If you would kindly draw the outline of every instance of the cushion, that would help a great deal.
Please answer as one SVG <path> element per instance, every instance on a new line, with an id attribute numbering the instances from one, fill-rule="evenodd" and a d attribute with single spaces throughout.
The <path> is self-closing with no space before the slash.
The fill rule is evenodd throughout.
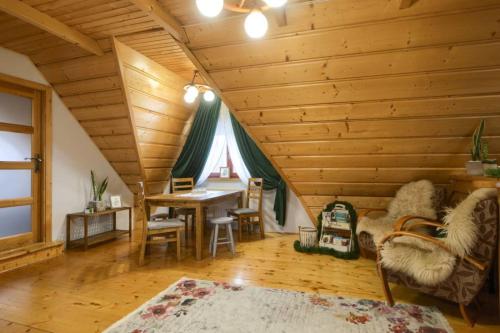
<path id="1" fill-rule="evenodd" d="M 254 209 L 248 208 L 239 208 L 237 209 L 231 210 L 232 213 L 237 214 L 249 214 L 258 213 L 258 211 Z"/>
<path id="2" fill-rule="evenodd" d="M 185 226 L 184 222 L 181 221 L 177 219 L 168 219 L 165 221 L 149 221 L 148 224 L 148 229 L 153 230 L 161 229 L 166 228 L 172 228 L 183 227 Z"/>
<path id="3" fill-rule="evenodd" d="M 234 222 L 232 217 L 218 217 L 216 218 L 210 219 L 210 222 L 214 224 L 226 224 Z"/>

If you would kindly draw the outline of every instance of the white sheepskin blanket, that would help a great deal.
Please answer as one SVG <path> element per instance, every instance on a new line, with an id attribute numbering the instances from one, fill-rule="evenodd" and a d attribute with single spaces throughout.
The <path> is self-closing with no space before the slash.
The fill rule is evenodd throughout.
<path id="1" fill-rule="evenodd" d="M 434 286 L 446 280 L 453 272 L 457 257 L 463 257 L 471 252 L 477 240 L 479 228 L 473 215 L 474 209 L 481 200 L 497 196 L 497 189 L 479 189 L 472 193 L 454 209 L 448 209 L 444 221 L 444 226 L 447 236 L 441 240 L 450 248 L 453 254 L 451 254 L 437 246 L 428 242 L 414 238 L 403 236 L 386 243 L 381 251 L 382 265 L 390 270 L 400 272 L 412 277 L 420 284 L 428 286 Z"/>
<path id="2" fill-rule="evenodd" d="M 403 216 L 410 215 L 422 216 L 431 219 L 436 219 L 437 215 L 434 207 L 433 200 L 435 193 L 435 189 L 432 183 L 427 180 L 421 180 L 406 184 L 399 189 L 395 197 L 389 205 L 387 215 L 373 219 L 366 216 L 360 219 L 356 228 L 357 234 L 364 232 L 371 234 L 376 244 L 387 234 L 393 231 L 393 226 L 396 221 Z"/>

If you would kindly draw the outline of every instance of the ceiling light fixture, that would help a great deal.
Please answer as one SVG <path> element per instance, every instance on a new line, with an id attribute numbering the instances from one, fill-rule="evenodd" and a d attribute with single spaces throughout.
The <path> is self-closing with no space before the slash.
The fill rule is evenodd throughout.
<path id="1" fill-rule="evenodd" d="M 276 8 L 280 7 L 286 4 L 287 2 L 287 0 L 263 0 L 269 7 Z"/>
<path id="2" fill-rule="evenodd" d="M 215 17 L 220 14 L 224 6 L 224 0 L 196 0 L 196 4 L 198 9 L 202 14 L 203 15 L 209 17 Z"/>
<path id="3" fill-rule="evenodd" d="M 194 74 L 191 82 L 184 87 L 185 92 L 184 97 L 184 101 L 189 104 L 191 104 L 195 102 L 200 93 L 203 93 L 203 97 L 206 102 L 212 102 L 216 96 L 212 89 L 208 86 L 203 84 L 199 84 L 195 82 L 196 78 L 199 73 L 198 71 L 194 71 Z"/>
<path id="4" fill-rule="evenodd" d="M 253 9 L 250 13 L 245 20 L 244 27 L 246 32 L 248 36 L 255 39 L 262 38 L 266 33 L 268 29 L 268 23 L 267 19 L 263 13 L 257 9 Z"/>
<path id="5" fill-rule="evenodd" d="M 223 0 L 196 0 L 196 3 L 199 10 L 204 16 L 214 17 L 220 14 L 223 7 L 227 10 L 239 13 L 248 13 L 244 23 L 244 28 L 248 36 L 255 39 L 263 37 L 267 32 L 269 24 L 264 12 L 270 9 L 274 9 L 285 6 L 288 0 L 253 0 L 249 6 L 245 6 L 246 0 L 240 0 L 239 4 L 227 3 Z M 262 5 L 258 5 L 259 1 Z"/>

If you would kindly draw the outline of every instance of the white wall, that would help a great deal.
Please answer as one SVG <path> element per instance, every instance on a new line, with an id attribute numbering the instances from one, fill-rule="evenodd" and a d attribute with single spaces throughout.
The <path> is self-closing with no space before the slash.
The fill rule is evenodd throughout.
<path id="1" fill-rule="evenodd" d="M 53 158 L 52 165 L 53 169 L 52 216 L 53 239 L 63 240 L 65 236 L 65 218 L 67 213 L 81 211 L 83 210 L 90 197 L 90 170 L 93 169 L 96 173 L 98 180 L 109 176 L 109 183 L 107 195 L 122 195 L 122 205 L 133 205 L 133 195 L 90 138 L 65 106 L 59 97 L 54 92 L 52 109 L 53 115 Z M 28 57 L 0 47 L 0 72 L 5 74 L 45 84 L 49 84 Z M 118 215 L 118 227 L 126 228 L 127 213 Z"/>
<path id="2" fill-rule="evenodd" d="M 263 200 L 263 207 L 265 227 L 265 232 L 298 233 L 298 226 L 313 226 L 312 222 L 302 205 L 300 201 L 292 191 L 288 188 L 287 195 L 287 205 L 286 222 L 284 227 L 279 226 L 275 218 L 275 213 L 273 208 L 275 195 L 276 191 L 264 191 Z M 229 182 L 224 180 L 220 181 L 209 179 L 201 186 L 213 190 L 236 190 L 246 190 L 247 186 L 240 181 Z M 225 209 L 230 208 L 235 208 L 236 204 L 233 205 L 229 204 L 221 204 L 219 209 L 214 209 L 212 213 L 218 216 L 225 216 Z"/>

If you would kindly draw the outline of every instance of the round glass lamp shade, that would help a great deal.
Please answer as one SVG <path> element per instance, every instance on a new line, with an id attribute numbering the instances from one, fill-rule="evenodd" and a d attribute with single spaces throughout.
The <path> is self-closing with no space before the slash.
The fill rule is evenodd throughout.
<path id="1" fill-rule="evenodd" d="M 206 102 L 211 102 L 215 99 L 215 95 L 213 91 L 212 90 L 208 90 L 204 92 L 203 97 Z"/>
<path id="2" fill-rule="evenodd" d="M 186 92 L 184 98 L 185 102 L 190 104 L 194 102 L 198 96 L 199 92 L 196 86 L 192 85 L 186 89 Z"/>
<path id="3" fill-rule="evenodd" d="M 224 0 L 196 0 L 196 4 L 198 9 L 201 13 L 203 15 L 209 17 L 215 17 L 220 14 L 224 6 Z"/>
<path id="4" fill-rule="evenodd" d="M 271 7 L 275 8 L 280 7 L 286 4 L 287 2 L 287 0 L 264 0 L 265 3 L 270 7 Z"/>
<path id="5" fill-rule="evenodd" d="M 250 14 L 246 17 L 244 25 L 246 33 L 249 37 L 257 39 L 263 37 L 266 33 L 268 29 L 268 23 L 267 19 L 263 13 L 259 10 L 252 10 Z"/>

